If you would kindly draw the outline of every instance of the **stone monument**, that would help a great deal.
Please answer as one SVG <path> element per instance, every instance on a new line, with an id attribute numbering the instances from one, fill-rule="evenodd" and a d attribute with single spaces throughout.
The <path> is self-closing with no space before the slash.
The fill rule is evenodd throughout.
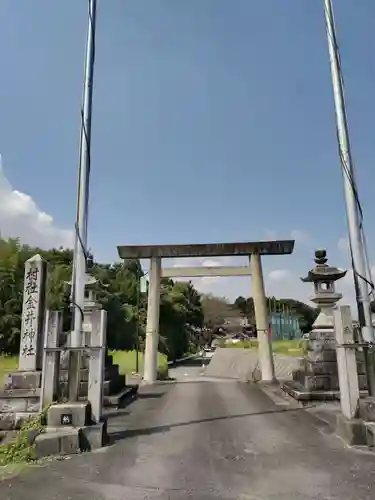
<path id="1" fill-rule="evenodd" d="M 301 361 L 301 367 L 293 372 L 293 381 L 284 383 L 283 389 L 298 400 L 326 400 L 339 398 L 339 386 L 336 351 L 336 342 L 334 326 L 334 309 L 337 303 L 342 297 L 341 293 L 336 292 L 335 282 L 343 278 L 347 271 L 327 264 L 327 258 L 326 249 L 315 250 L 315 267 L 309 271 L 307 277 L 300 279 L 305 282 L 314 284 L 314 294 L 310 300 L 316 304 L 320 312 L 313 325 L 308 340 L 307 354 Z M 359 383 L 360 389 L 366 389 L 367 384 L 363 360 L 363 352 L 357 353 Z"/>
<path id="2" fill-rule="evenodd" d="M 26 419 L 38 413 L 40 409 L 40 395 L 42 375 L 43 347 L 43 336 L 46 288 L 47 275 L 46 270 L 46 263 L 40 255 L 35 255 L 25 262 L 23 301 L 19 361 L 18 371 L 8 374 L 4 382 L 4 389 L 0 394 L 0 430 L 9 430 L 19 428 Z"/>

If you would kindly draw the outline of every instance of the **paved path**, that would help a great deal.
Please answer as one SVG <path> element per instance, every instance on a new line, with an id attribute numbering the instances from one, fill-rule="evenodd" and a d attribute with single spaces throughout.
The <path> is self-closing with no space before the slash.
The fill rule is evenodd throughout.
<path id="1" fill-rule="evenodd" d="M 123 411 L 123 416 L 111 419 L 110 430 L 118 442 L 100 452 L 73 457 L 68 460 L 51 462 L 47 467 L 35 469 L 0 485 L 0 499 L 5 500 L 134 500 L 148 499 L 245 500 L 296 500 L 300 499 L 341 500 L 369 500 L 375 497 L 375 458 L 372 454 L 345 449 L 340 441 L 332 435 L 324 434 L 324 429 L 313 416 L 300 409 L 292 410 L 276 405 L 257 387 L 234 382 L 200 381 L 200 366 L 193 368 L 182 367 L 174 371 L 186 383 L 167 383 L 142 389 L 139 399 Z"/>
<path id="2" fill-rule="evenodd" d="M 248 381 L 259 380 L 260 374 L 260 369 L 258 359 L 258 352 L 256 349 L 234 348 L 217 348 L 212 359 L 206 371 L 206 375 L 213 377 L 225 377 L 239 380 L 244 382 Z M 274 359 L 275 375 L 278 380 L 292 380 L 292 372 L 300 367 L 300 359 L 293 357 L 274 353 Z"/>

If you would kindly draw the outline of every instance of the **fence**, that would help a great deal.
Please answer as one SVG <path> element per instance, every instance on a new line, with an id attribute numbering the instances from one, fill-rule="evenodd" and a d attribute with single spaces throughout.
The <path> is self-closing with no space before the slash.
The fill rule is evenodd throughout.
<path id="1" fill-rule="evenodd" d="M 270 333 L 272 337 L 272 340 L 290 340 L 297 339 L 301 338 L 302 334 L 300 328 L 299 321 L 297 316 L 290 312 L 275 312 L 271 314 L 269 324 L 270 322 Z"/>

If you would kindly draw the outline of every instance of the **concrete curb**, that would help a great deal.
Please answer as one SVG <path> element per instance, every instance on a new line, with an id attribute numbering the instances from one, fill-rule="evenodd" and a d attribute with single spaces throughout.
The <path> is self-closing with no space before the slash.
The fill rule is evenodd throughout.
<path id="1" fill-rule="evenodd" d="M 133 385 L 124 388 L 120 393 L 110 396 L 104 396 L 104 408 L 114 408 L 112 407 L 118 408 L 131 403 L 136 397 L 138 391 L 139 385 Z"/>
<path id="2" fill-rule="evenodd" d="M 193 355 L 187 356 L 176 360 L 170 361 L 167 363 L 169 368 L 176 365 L 185 361 L 191 360 L 197 358 L 199 358 L 199 354 L 195 354 Z"/>

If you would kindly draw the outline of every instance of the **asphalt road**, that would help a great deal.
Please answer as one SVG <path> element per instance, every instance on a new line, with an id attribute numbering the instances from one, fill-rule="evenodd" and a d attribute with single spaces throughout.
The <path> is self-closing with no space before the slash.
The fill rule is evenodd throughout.
<path id="1" fill-rule="evenodd" d="M 369 500 L 375 498 L 375 458 L 372 454 L 347 449 L 311 415 L 301 410 L 278 406 L 257 387 L 233 382 L 203 381 L 199 378 L 201 367 L 182 367 L 174 370 L 174 375 L 185 383 L 166 383 L 142 389 L 138 400 L 122 411 L 122 415 L 110 419 L 110 431 L 117 441 L 114 445 L 99 452 L 72 457 L 67 460 L 50 462 L 46 467 L 34 469 L 0 485 L 0 499 L 5 500 L 97 500 L 184 499 L 209 500 L 217 499 L 256 500 L 296 500 L 300 499 L 349 500 Z"/>

